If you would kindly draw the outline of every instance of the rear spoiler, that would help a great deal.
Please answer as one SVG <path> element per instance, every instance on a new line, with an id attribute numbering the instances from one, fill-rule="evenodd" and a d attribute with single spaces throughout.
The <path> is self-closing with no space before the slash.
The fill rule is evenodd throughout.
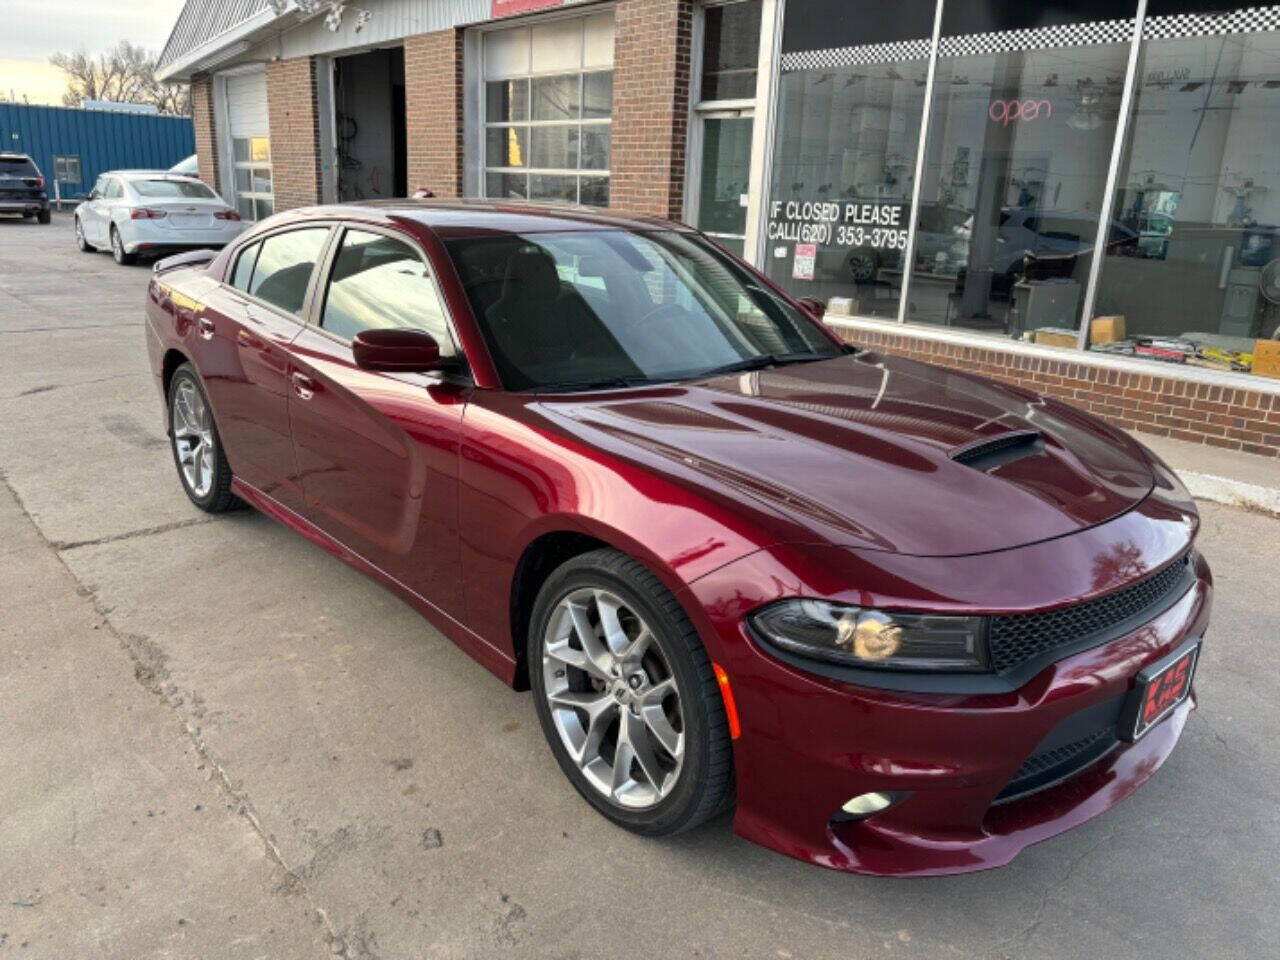
<path id="1" fill-rule="evenodd" d="M 154 263 L 153 272 L 159 274 L 179 267 L 196 266 L 209 263 L 219 254 L 217 250 L 206 248 L 183 252 L 159 259 Z"/>

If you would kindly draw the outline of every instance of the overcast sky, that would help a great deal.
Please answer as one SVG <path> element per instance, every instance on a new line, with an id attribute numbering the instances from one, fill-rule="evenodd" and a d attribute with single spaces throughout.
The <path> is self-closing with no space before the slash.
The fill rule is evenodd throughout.
<path id="1" fill-rule="evenodd" d="M 48 57 L 59 51 L 74 52 L 81 49 L 94 53 L 109 48 L 123 38 L 159 53 L 185 0 L 1 0 L 3 28 L 0 32 L 0 88 L 7 98 L 11 90 L 20 100 L 24 94 L 34 103 L 59 103 L 64 86 L 63 74 L 48 65 Z"/>

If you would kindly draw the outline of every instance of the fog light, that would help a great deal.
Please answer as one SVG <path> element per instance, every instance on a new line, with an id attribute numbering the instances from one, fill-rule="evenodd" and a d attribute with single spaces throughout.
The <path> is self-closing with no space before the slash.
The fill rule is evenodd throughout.
<path id="1" fill-rule="evenodd" d="M 865 817 L 881 811 L 892 805 L 895 801 L 894 795 L 875 791 L 854 797 L 845 803 L 841 808 L 844 813 L 854 817 Z"/>

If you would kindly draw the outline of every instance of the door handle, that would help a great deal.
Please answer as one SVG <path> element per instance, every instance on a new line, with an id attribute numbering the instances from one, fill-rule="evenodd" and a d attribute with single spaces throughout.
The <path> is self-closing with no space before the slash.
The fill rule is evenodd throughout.
<path id="1" fill-rule="evenodd" d="M 199 331 L 199 335 L 204 339 L 209 340 L 213 338 L 215 331 L 215 325 L 213 320 L 206 316 L 200 316 L 197 321 L 197 326 Z"/>
<path id="2" fill-rule="evenodd" d="M 294 371 L 291 375 L 291 379 L 295 393 L 300 399 L 307 400 L 311 399 L 315 393 L 316 387 L 315 383 L 311 378 L 300 372 Z"/>

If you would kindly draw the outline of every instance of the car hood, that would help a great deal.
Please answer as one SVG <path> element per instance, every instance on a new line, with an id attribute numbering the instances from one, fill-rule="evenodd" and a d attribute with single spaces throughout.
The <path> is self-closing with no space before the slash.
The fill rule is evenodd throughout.
<path id="1" fill-rule="evenodd" d="M 1154 487 L 1153 471 L 1141 447 L 1128 436 L 1065 404 L 1013 387 L 895 357 L 865 352 L 829 360 L 732 375 L 635 392 L 539 398 L 530 405 L 579 439 L 720 498 L 733 500 L 775 520 L 773 535 L 780 539 L 817 541 L 923 556 L 955 556 L 1002 550 L 1066 535 L 1112 519 L 1142 501 Z"/>

